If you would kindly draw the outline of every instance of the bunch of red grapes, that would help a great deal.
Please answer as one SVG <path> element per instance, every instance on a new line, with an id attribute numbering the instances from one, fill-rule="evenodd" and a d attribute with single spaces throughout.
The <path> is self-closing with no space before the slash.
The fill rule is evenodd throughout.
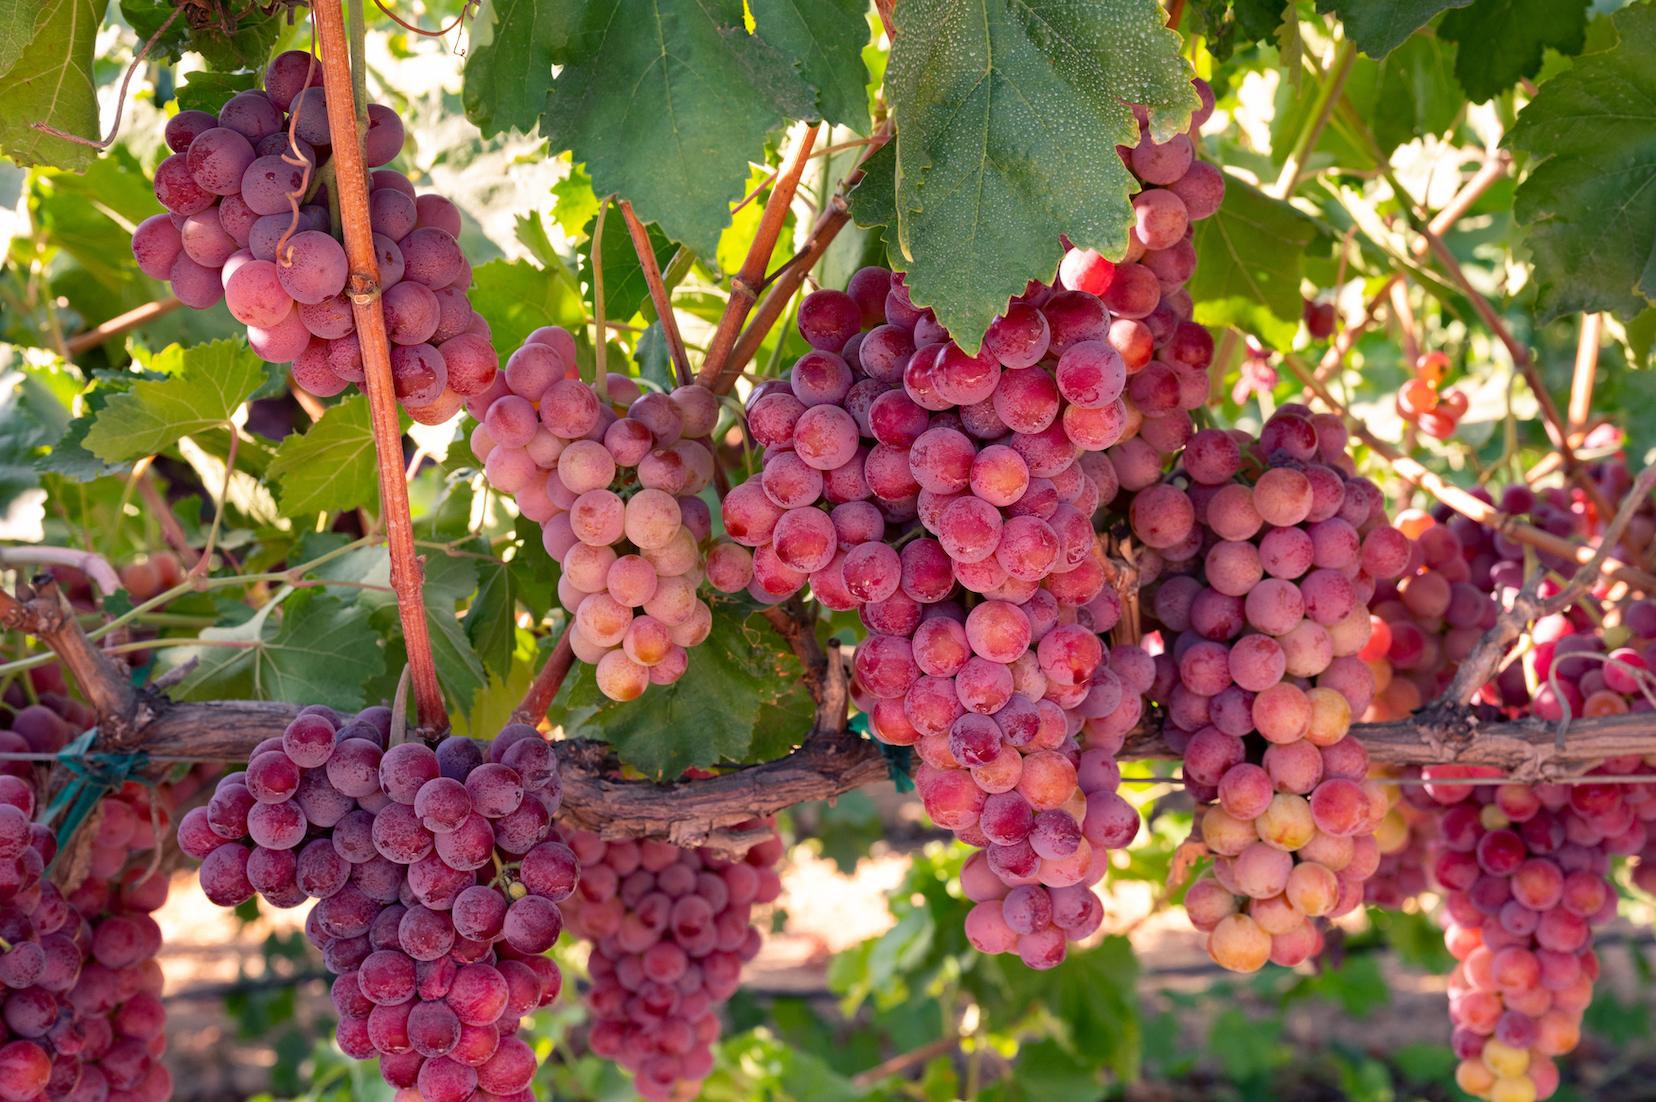
<path id="1" fill-rule="evenodd" d="M 1445 893 L 1445 943 L 1459 963 L 1449 981 L 1457 1082 L 1466 1092 L 1498 1102 L 1526 1102 L 1551 1096 L 1560 1080 L 1553 1059 L 1574 1049 L 1600 964 L 1591 947 L 1592 928 L 1614 918 L 1619 895 L 1608 879 L 1611 856 L 1639 853 L 1646 841 L 1644 808 L 1656 813 L 1656 785 L 1595 784 L 1478 786 L 1453 783 L 1467 778 L 1499 776 L 1498 769 L 1442 766 L 1426 768 L 1426 792 L 1442 806 L 1432 876 Z M 1609 776 L 1644 771 L 1640 757 L 1611 758 L 1589 773 Z"/>
<path id="2" fill-rule="evenodd" d="M 1460 420 L 1468 410 L 1469 400 L 1464 392 L 1457 390 L 1440 390 L 1451 363 L 1449 356 L 1441 351 L 1432 351 L 1419 356 L 1414 366 L 1414 375 L 1401 386 L 1396 397 L 1396 409 L 1401 417 L 1436 439 L 1446 439 L 1454 433 Z"/>
<path id="3" fill-rule="evenodd" d="M 721 1031 L 716 1009 L 737 991 L 742 964 L 757 955 L 763 940 L 752 919 L 753 906 L 774 902 L 782 887 L 774 866 L 782 854 L 782 843 L 772 834 L 734 861 L 710 849 L 692 850 L 653 840 L 606 842 L 590 832 L 574 832 L 568 839 L 582 865 L 579 890 L 563 904 L 569 932 L 593 942 L 587 968 L 592 982 L 584 1000 L 593 1020 L 588 1037 L 589 1050 L 635 1074 L 634 1087 L 644 1099 L 693 1098 L 714 1064 L 710 1047 Z M 739 831 L 763 830 L 766 824 L 751 820 L 732 829 Z"/>
<path id="4" fill-rule="evenodd" d="M 133 250 L 141 271 L 171 283 L 175 296 L 194 309 L 207 309 L 224 297 L 231 314 L 246 327 L 251 348 L 268 363 L 291 363 L 294 380 L 307 391 L 326 398 L 366 379 L 347 284 L 350 272 L 346 252 L 331 230 L 333 196 L 318 183 L 317 170 L 330 159 L 332 142 L 319 63 L 307 52 L 289 51 L 275 57 L 264 74 L 264 89 L 240 92 L 215 116 L 196 110 L 181 111 L 166 124 L 165 138 L 172 153 L 156 170 L 154 193 L 168 213 L 147 218 L 134 232 Z M 405 130 L 397 113 L 382 104 L 370 104 L 363 154 L 373 171 L 369 207 L 396 395 L 417 421 L 440 424 L 494 380 L 498 365 L 485 320 L 473 312 L 466 295 L 473 274 L 457 240 L 462 224 L 458 207 L 438 194 L 419 196 L 406 175 L 383 167 L 401 153 Z"/>
<path id="5" fill-rule="evenodd" d="M 282 735 L 257 746 L 245 771 L 223 776 L 210 803 L 186 813 L 177 830 L 181 850 L 202 860 L 200 883 L 210 901 L 234 907 L 257 894 L 284 909 L 315 898 L 305 931 L 337 978 L 333 988 L 339 1046 L 357 1060 L 377 1057 L 385 1081 L 428 1102 L 464 1102 L 478 1093 L 529 1102 L 536 1061 L 532 1048 L 517 1036 L 521 1017 L 555 1000 L 563 985 L 558 968 L 546 955 L 563 929 L 558 903 L 573 892 L 580 872 L 574 853 L 554 836 L 551 820 L 561 802 L 561 782 L 550 744 L 531 726 L 510 723 L 487 745 L 456 735 L 431 748 L 419 742 L 388 743 L 392 716 L 387 708 L 369 708 L 347 723 L 328 708 L 305 708 Z"/>
<path id="6" fill-rule="evenodd" d="M 486 389 L 466 400 L 476 422 L 470 444 L 493 488 L 511 495 L 522 515 L 542 525 L 544 549 L 561 564 L 558 598 L 574 619 L 568 633 L 576 658 L 594 665 L 598 687 L 612 700 L 633 700 L 652 684 L 673 684 L 688 668 L 687 649 L 705 640 L 711 628 L 711 609 L 695 595 L 705 573 L 703 547 L 711 533 L 711 512 L 698 494 L 713 482 L 715 458 L 709 437 L 718 421 L 719 405 L 711 390 L 691 384 L 670 393 L 642 393 L 634 379 L 608 373 L 606 396 L 580 380 L 573 337 L 559 326 L 535 330 Z"/>

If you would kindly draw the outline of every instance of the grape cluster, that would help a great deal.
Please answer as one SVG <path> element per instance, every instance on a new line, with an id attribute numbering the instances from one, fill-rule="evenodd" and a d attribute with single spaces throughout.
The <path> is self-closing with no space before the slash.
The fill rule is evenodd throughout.
<path id="1" fill-rule="evenodd" d="M 179 823 L 178 842 L 184 853 L 202 860 L 200 884 L 211 902 L 232 908 L 257 894 L 285 909 L 315 898 L 305 932 L 336 976 L 337 1043 L 353 1059 L 377 1057 L 384 1080 L 429 1102 L 464 1102 L 477 1092 L 527 1102 L 537 1061 L 530 1046 L 516 1035 L 521 1017 L 555 1000 L 563 984 L 558 968 L 544 955 L 563 929 L 558 903 L 574 891 L 579 871 L 574 853 L 552 835 L 551 818 L 561 802 L 561 782 L 550 744 L 531 726 L 510 723 L 487 746 L 456 735 L 432 749 L 417 741 L 390 745 L 390 710 L 370 707 L 348 723 L 324 707 L 305 708 L 282 735 L 257 746 L 245 771 L 224 775 L 208 805 L 190 810 Z"/>
<path id="2" fill-rule="evenodd" d="M 592 983 L 584 998 L 593 1020 L 588 1039 L 589 1050 L 635 1074 L 634 1087 L 647 1100 L 693 1097 L 714 1065 L 710 1047 L 721 1031 L 716 1009 L 738 989 L 742 964 L 753 959 L 761 947 L 761 935 L 752 922 L 753 906 L 775 901 L 782 887 L 774 866 L 783 853 L 780 840 L 772 836 L 761 841 L 735 862 L 709 849 L 691 850 L 654 840 L 607 842 L 588 832 L 574 832 L 568 839 L 582 866 L 579 891 L 563 904 L 570 932 L 593 942 L 587 966 Z M 759 830 L 767 824 L 752 820 L 733 829 Z"/>
<path id="3" fill-rule="evenodd" d="M 168 122 L 164 137 L 173 153 L 157 167 L 153 191 L 168 213 L 149 217 L 134 231 L 133 250 L 141 271 L 171 282 L 174 294 L 192 309 L 207 309 L 223 298 L 235 319 L 245 325 L 252 350 L 269 363 L 290 363 L 296 384 L 323 398 L 366 381 L 347 285 L 349 265 L 345 250 L 331 232 L 330 196 L 315 175 L 332 150 L 320 65 L 305 51 L 278 54 L 264 73 L 264 89 L 240 92 L 215 116 L 199 110 L 181 111 Z M 456 239 L 462 230 L 459 209 L 438 194 L 419 195 L 405 175 L 382 167 L 400 154 L 405 129 L 396 112 L 381 104 L 370 104 L 363 154 L 373 171 L 369 204 L 396 395 L 411 416 L 424 423 L 440 424 L 494 380 L 498 366 L 486 322 L 469 307 L 470 267 Z"/>
<path id="4" fill-rule="evenodd" d="M 1552 1059 L 1574 1049 L 1600 964 L 1591 947 L 1592 928 L 1615 917 L 1618 895 L 1608 878 L 1611 856 L 1637 854 L 1646 843 L 1646 807 L 1656 819 L 1656 786 L 1614 784 L 1473 786 L 1454 781 L 1500 775 L 1498 770 L 1463 765 L 1427 767 L 1427 793 L 1442 806 L 1432 872 L 1445 894 L 1445 944 L 1459 963 L 1449 979 L 1452 1046 L 1460 1061 L 1455 1078 L 1463 1091 L 1499 1102 L 1526 1102 L 1551 1096 L 1560 1079 Z M 1641 758 L 1633 755 L 1607 760 L 1592 773 L 1615 775 L 1643 770 Z"/>
<path id="5" fill-rule="evenodd" d="M 1450 367 L 1450 358 L 1442 351 L 1432 351 L 1419 356 L 1414 366 L 1414 375 L 1399 388 L 1395 402 L 1398 414 L 1407 422 L 1418 425 L 1420 429 L 1436 439 L 1446 439 L 1454 433 L 1460 420 L 1468 410 L 1469 400 L 1464 392 L 1457 390 L 1439 391 Z"/>
<path id="6" fill-rule="evenodd" d="M 1417 783 L 1388 787 L 1388 797 L 1392 797 L 1392 807 L 1374 834 L 1380 857 L 1376 871 L 1364 884 L 1364 903 L 1395 911 L 1402 908 L 1407 900 L 1416 898 L 1429 887 L 1432 845 L 1436 841 L 1439 806 Z M 1410 766 L 1396 770 L 1374 769 L 1370 776 L 1392 777 L 1407 781 L 1421 779 L 1421 767 Z"/>
<path id="7" fill-rule="evenodd" d="M 711 628 L 711 609 L 695 595 L 704 575 L 703 547 L 711 535 L 711 512 L 698 494 L 713 482 L 715 457 L 709 437 L 718 421 L 719 405 L 710 389 L 692 384 L 669 394 L 641 392 L 635 380 L 619 374 L 607 374 L 607 401 L 579 378 L 573 336 L 559 326 L 536 329 L 487 388 L 466 401 L 476 425 L 469 441 L 492 487 L 512 495 L 521 514 L 542 526 L 544 549 L 561 564 L 558 598 L 574 619 L 568 633 L 577 659 L 595 665 L 597 686 L 613 700 L 633 700 L 653 684 L 672 684 L 687 670 L 687 649 L 703 642 Z"/>
<path id="8" fill-rule="evenodd" d="M 1125 509 L 1133 532 L 1149 549 L 1142 557 L 1147 628 L 1160 627 L 1151 698 L 1165 708 L 1164 737 L 1182 756 L 1186 788 L 1202 807 L 1201 834 L 1214 859 L 1211 875 L 1190 886 L 1184 903 L 1193 923 L 1209 933 L 1208 951 L 1223 967 L 1250 972 L 1270 960 L 1291 966 L 1315 952 L 1322 937 L 1309 918 L 1342 915 L 1362 903 L 1364 881 L 1376 871 L 1381 854 L 1373 835 L 1390 810 L 1386 791 L 1368 778 L 1368 754 L 1348 728 L 1369 705 L 1375 678 L 1358 654 L 1370 638 L 1371 622 L 1365 603 L 1378 579 L 1397 577 L 1409 562 L 1409 540 L 1386 522 L 1382 494 L 1370 481 L 1353 476 L 1343 422 L 1290 403 L 1268 420 L 1257 441 L 1241 430 L 1204 429 L 1191 437 L 1170 474 L 1152 449 L 1111 451 L 1122 488 L 1133 495 Z"/>

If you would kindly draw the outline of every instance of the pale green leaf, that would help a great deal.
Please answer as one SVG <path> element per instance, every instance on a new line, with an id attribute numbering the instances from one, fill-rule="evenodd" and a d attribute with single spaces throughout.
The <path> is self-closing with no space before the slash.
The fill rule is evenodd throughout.
<path id="1" fill-rule="evenodd" d="M 0 81 L 0 153 L 21 166 L 44 164 L 84 172 L 96 154 L 92 148 L 32 129 L 31 124 L 38 121 L 94 141 L 100 139 L 98 107 L 93 76 L 93 51 L 104 5 L 93 0 L 43 0 L 36 10 L 35 37 L 20 53 Z"/>
<path id="2" fill-rule="evenodd" d="M 183 436 L 223 424 L 266 381 L 265 365 L 242 340 L 218 341 L 186 349 L 174 344 L 153 357 L 151 368 L 169 375 L 164 381 L 139 380 L 125 393 L 113 395 L 86 436 L 84 446 L 103 461 L 114 462 L 155 454 Z"/>
<path id="3" fill-rule="evenodd" d="M 329 408 L 322 418 L 302 434 L 296 432 L 283 439 L 266 474 L 280 485 L 280 505 L 283 516 L 313 515 L 318 512 L 366 507 L 377 516 L 380 506 L 376 453 L 370 410 L 366 396 L 357 393 Z"/>

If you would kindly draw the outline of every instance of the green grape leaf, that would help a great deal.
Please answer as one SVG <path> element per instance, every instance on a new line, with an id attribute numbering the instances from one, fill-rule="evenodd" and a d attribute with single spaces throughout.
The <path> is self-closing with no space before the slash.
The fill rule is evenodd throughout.
<path id="1" fill-rule="evenodd" d="M 1196 304 L 1195 320 L 1207 326 L 1233 325 L 1282 350 L 1291 347 L 1303 309 L 1300 285 L 1302 252 L 1318 233 L 1313 221 L 1290 204 L 1272 198 L 1238 178 L 1226 174 L 1226 193 L 1220 209 L 1212 217 L 1195 223 L 1194 245 L 1201 260 L 1187 287 Z"/>
<path id="2" fill-rule="evenodd" d="M 114 390 L 100 384 L 85 392 L 81 401 L 86 412 L 70 421 L 63 434 L 47 454 L 35 459 L 37 470 L 58 474 L 83 483 L 124 471 L 128 465 L 124 462 L 106 463 L 90 452 L 84 445 L 85 438 L 105 408 Z"/>
<path id="3" fill-rule="evenodd" d="M 1128 102 L 1149 105 L 1152 131 L 1164 139 L 1185 125 L 1198 103 L 1175 33 L 1164 28 L 1165 14 L 1152 0 L 905 0 L 895 11 L 897 32 L 885 81 L 896 124 L 896 241 L 909 263 L 907 285 L 916 304 L 931 306 L 962 348 L 975 352 L 990 321 L 1033 279 L 1052 280 L 1061 256 L 1059 234 L 1113 257 L 1124 255 L 1133 218 L 1129 197 L 1137 186 L 1115 152 L 1115 144 L 1134 144 L 1139 134 Z"/>
<path id="4" fill-rule="evenodd" d="M 95 40 L 104 6 L 92 0 L 43 0 L 38 9 L 33 40 L 23 48 L 0 81 L 0 153 L 22 167 L 45 164 L 78 172 L 86 170 L 96 155 L 95 149 L 32 129 L 31 124 L 38 121 L 91 140 L 102 138 L 93 72 Z"/>
<path id="5" fill-rule="evenodd" d="M 560 566 L 545 549 L 542 530 L 540 525 L 519 514 L 513 523 L 519 545 L 507 564 L 518 599 L 528 608 L 533 619 L 537 623 L 544 619 L 555 603 L 556 589 L 560 574 Z"/>
<path id="6" fill-rule="evenodd" d="M 1375 59 L 1383 58 L 1413 33 L 1445 9 L 1465 7 L 1474 0 L 1316 0 L 1317 14 L 1338 14 L 1346 34 L 1362 52 Z"/>
<path id="7" fill-rule="evenodd" d="M 516 645 L 516 610 L 520 577 L 510 569 L 510 564 L 490 557 L 473 560 L 477 567 L 477 592 L 466 612 L 462 622 L 471 646 L 491 673 L 505 676 L 510 670 Z M 480 540 L 465 547 L 486 555 L 490 552 L 487 542 Z"/>
<path id="8" fill-rule="evenodd" d="M 1533 77 L 1540 71 L 1545 50 L 1550 47 L 1569 57 L 1584 49 L 1587 17 L 1587 0 L 1474 0 L 1471 6 L 1448 12 L 1437 27 L 1437 37 L 1462 45 L 1455 59 L 1455 73 L 1470 100 L 1481 104 L 1516 84 L 1520 79 Z"/>
<path id="9" fill-rule="evenodd" d="M 1466 101 L 1454 74 L 1457 52 L 1454 45 L 1437 36 L 1414 35 L 1378 62 L 1362 56 L 1355 60 L 1346 85 L 1346 95 L 1385 154 L 1419 137 L 1445 134 L 1457 121 Z"/>
<path id="10" fill-rule="evenodd" d="M 51 9 L 47 6 L 21 0 L 0 0 L 0 78 L 5 75 L 34 41 L 43 18 Z"/>
<path id="11" fill-rule="evenodd" d="M 867 4 L 854 0 L 747 0 L 755 23 L 755 33 L 784 56 L 795 60 L 801 79 L 816 90 L 816 104 L 820 117 L 865 135 L 872 129 L 865 87 L 870 75 L 861 55 L 870 38 Z"/>
<path id="12" fill-rule="evenodd" d="M 897 143 L 888 141 L 863 162 L 864 177 L 849 193 L 850 211 L 856 224 L 863 227 L 880 226 L 895 227 L 897 220 L 895 171 L 896 172 Z"/>
<path id="13" fill-rule="evenodd" d="M 22 495 L 39 487 L 39 473 L 34 454 L 37 448 L 50 442 L 52 433 L 28 407 L 25 395 L 26 378 L 21 372 L 9 372 L 0 376 L 0 521 L 4 521 L 13 511 Z"/>
<path id="14" fill-rule="evenodd" d="M 151 368 L 169 375 L 165 380 L 137 380 L 127 392 L 110 396 L 106 407 L 84 439 L 84 446 L 100 459 L 114 463 L 156 453 L 186 435 L 223 424 L 265 382 L 266 366 L 242 339 L 230 341 L 218 341 L 185 349 L 173 344 L 152 357 Z"/>
<path id="15" fill-rule="evenodd" d="M 468 717 L 479 693 L 485 693 L 489 686 L 489 678 L 462 625 L 453 613 L 431 608 L 428 599 L 427 618 L 434 662 L 439 682 L 447 696 Z"/>
<path id="16" fill-rule="evenodd" d="M 1054 1018 L 1065 1023 L 1076 1049 L 1130 1081 L 1137 1076 L 1140 1042 L 1138 1000 L 1135 990 L 1139 967 L 1130 944 L 1125 937 L 1111 936 L 1096 948 L 1068 954 L 1063 967 L 1043 972 L 1023 968 L 1006 957 L 986 958 L 984 963 L 996 968 L 1009 990 L 1008 996 L 981 1000 L 990 1011 L 990 1029 L 1004 1029 L 1023 1019 L 1036 1004 L 1043 1006 Z M 978 986 L 986 986 L 994 981 L 984 976 Z"/>
<path id="17" fill-rule="evenodd" d="M 366 395 L 355 394 L 328 408 L 323 417 L 302 434 L 293 432 L 282 440 L 265 475 L 280 485 L 281 515 L 292 517 L 363 506 L 378 515 L 380 504 L 375 445 L 370 411 Z M 400 409 L 401 428 L 413 423 Z"/>
<path id="18" fill-rule="evenodd" d="M 174 699 L 197 700 L 245 698 L 303 704 L 322 704 L 354 712 L 364 705 L 363 683 L 383 673 L 384 663 L 379 636 L 369 625 L 369 609 L 303 588 L 280 602 L 270 602 L 243 624 L 225 628 L 205 628 L 198 636 L 206 645 L 170 647 L 159 652 L 162 668 L 178 667 L 194 657 L 199 663 L 173 690 Z M 279 623 L 271 613 L 281 608 Z"/>
<path id="19" fill-rule="evenodd" d="M 187 50 L 200 54 L 210 70 L 226 74 L 246 67 L 262 71 L 282 30 L 286 6 L 272 5 L 273 14 L 268 14 L 256 5 L 250 5 L 233 17 L 227 8 L 219 8 L 219 17 L 200 29 L 191 28 L 186 15 L 174 21 L 152 48 L 150 56 L 158 62 L 177 62 Z M 121 0 L 121 11 L 141 40 L 149 40 L 173 12 L 174 7 L 170 0 Z"/>
<path id="20" fill-rule="evenodd" d="M 555 43 L 561 45 L 565 34 L 555 5 L 529 0 L 487 0 L 471 26 L 472 39 L 465 64 L 462 103 L 468 119 L 481 130 L 486 139 L 511 128 L 527 134 L 533 131 L 545 104 L 545 92 L 550 80 Z"/>
<path id="21" fill-rule="evenodd" d="M 787 646 L 750 602 L 712 594 L 706 598 L 714 613 L 710 637 L 688 651 L 689 668 L 674 684 L 650 687 L 638 702 L 614 702 L 598 691 L 592 666 L 581 663 L 568 696 L 569 710 L 593 709 L 573 735 L 600 739 L 614 746 L 622 761 L 649 777 L 668 781 L 691 767 L 708 767 L 723 761 L 741 761 L 748 757 L 762 706 L 782 704 L 803 672 Z"/>
<path id="22" fill-rule="evenodd" d="M 1613 49 L 1578 57 L 1571 69 L 1546 82 L 1508 132 L 1504 143 L 1535 155 L 1537 161 L 1515 193 L 1513 211 L 1516 221 L 1529 227 L 1527 243 L 1534 256 L 1537 319 L 1542 324 L 1576 311 L 1611 311 L 1630 321 L 1656 298 L 1656 138 L 1656 70 L 1649 62 L 1656 53 L 1656 5 L 1640 4 L 1623 9 L 1612 17 L 1620 41 Z"/>
<path id="23" fill-rule="evenodd" d="M 592 189 L 592 182 L 580 164 L 571 166 L 570 174 L 550 189 L 555 201 L 551 214 L 568 236 L 573 237 L 584 233 L 587 226 L 596 214 L 598 200 Z"/>
<path id="24" fill-rule="evenodd" d="M 618 207 L 612 204 L 606 215 L 601 254 L 605 294 L 605 311 L 609 318 L 624 322 L 638 312 L 641 304 L 650 297 L 647 283 L 626 223 Z M 579 277 L 583 285 L 583 300 L 589 312 L 595 316 L 595 281 L 592 274 L 591 235 L 596 223 L 596 214 L 580 231 L 588 237 L 578 253 Z M 659 269 L 665 269 L 674 252 L 674 246 L 654 223 L 645 225 Z"/>
<path id="25" fill-rule="evenodd" d="M 76 175 L 64 172 L 46 172 L 41 174 L 49 179 L 52 196 L 77 195 L 92 201 L 135 224 L 154 214 L 163 213 L 164 209 L 155 197 L 152 180 L 136 157 L 124 144 L 119 144 L 94 162 L 84 174 Z M 129 233 L 109 218 L 111 225 L 129 238 Z M 58 238 L 58 231 L 54 228 L 54 238 Z M 77 254 L 84 265 L 86 260 Z"/>
<path id="26" fill-rule="evenodd" d="M 748 159 L 759 155 L 767 136 L 790 119 L 814 115 L 814 97 L 788 60 L 761 39 L 745 33 L 741 0 L 559 0 L 552 4 L 563 39 L 552 58 L 561 68 L 547 96 L 540 127 L 554 151 L 569 149 L 591 177 L 597 195 L 616 193 L 631 200 L 640 220 L 658 223 L 668 238 L 686 243 L 699 256 L 714 256 L 720 230 L 730 222 L 729 203 L 748 176 Z"/>
<path id="27" fill-rule="evenodd" d="M 584 316 L 579 299 L 566 280 L 525 260 L 511 261 L 496 259 L 474 270 L 474 290 L 469 296 L 475 310 L 483 316 L 490 326 L 493 347 L 502 351 L 502 369 L 506 360 L 536 328 L 558 324 L 577 332 L 584 327 Z"/>
<path id="28" fill-rule="evenodd" d="M 181 110 L 200 110 L 216 115 L 230 99 L 239 92 L 259 87 L 261 74 L 253 72 L 231 73 L 197 71 L 188 74 L 185 84 L 178 88 L 177 100 Z"/>

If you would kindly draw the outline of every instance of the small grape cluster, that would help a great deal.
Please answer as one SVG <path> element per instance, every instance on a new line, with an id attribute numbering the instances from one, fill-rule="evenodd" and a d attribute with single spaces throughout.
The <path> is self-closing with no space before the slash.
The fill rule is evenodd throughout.
<path id="1" fill-rule="evenodd" d="M 1588 784 L 1479 786 L 1455 783 L 1472 777 L 1499 777 L 1499 770 L 1467 766 L 1436 766 L 1425 769 L 1426 792 L 1441 805 L 1432 874 L 1445 893 L 1445 945 L 1459 963 L 1448 979 L 1453 1050 L 1460 1060 L 1455 1079 L 1464 1091 L 1497 1102 L 1531 1102 L 1552 1096 L 1560 1078 L 1553 1059 L 1575 1048 L 1600 964 L 1591 947 L 1592 929 L 1615 916 L 1619 895 L 1608 879 L 1611 856 L 1637 854 L 1646 843 L 1646 822 L 1656 817 L 1656 785 Z M 1609 759 L 1590 773 L 1617 775 L 1643 770 L 1642 759 L 1633 755 Z"/>
<path id="2" fill-rule="evenodd" d="M 1440 390 L 1451 363 L 1449 356 L 1441 351 L 1430 351 L 1418 357 L 1414 366 L 1414 375 L 1400 387 L 1395 400 L 1397 412 L 1406 421 L 1417 426 L 1428 435 L 1441 440 L 1452 436 L 1468 409 L 1469 400 L 1464 392 L 1457 390 Z"/>
<path id="3" fill-rule="evenodd" d="M 283 734 L 256 747 L 246 770 L 223 776 L 210 803 L 187 812 L 177 828 L 180 849 L 203 862 L 199 881 L 211 902 L 231 908 L 258 894 L 283 909 L 316 899 L 304 929 L 337 979 L 333 987 L 338 1044 L 353 1059 L 377 1057 L 385 1081 L 428 1102 L 466 1102 L 477 1090 L 517 1102 L 529 1102 L 536 1061 L 532 1048 L 516 1035 L 522 1017 L 558 998 L 563 979 L 546 953 L 563 928 L 558 903 L 573 892 L 580 871 L 573 852 L 557 839 L 550 822 L 561 802 L 561 783 L 551 746 L 532 726 L 509 723 L 488 746 L 456 735 L 433 749 L 415 741 L 389 745 L 391 713 L 371 707 L 346 723 L 328 708 L 304 708 Z"/>
<path id="4" fill-rule="evenodd" d="M 171 282 L 174 294 L 192 309 L 207 309 L 223 298 L 259 356 L 270 363 L 291 363 L 295 383 L 323 398 L 366 380 L 347 282 L 350 263 L 332 231 L 331 197 L 315 175 L 331 154 L 331 137 L 319 63 L 307 52 L 289 51 L 276 56 L 264 74 L 264 89 L 240 92 L 215 116 L 199 110 L 181 111 L 168 122 L 164 137 L 173 153 L 156 168 L 154 193 L 168 213 L 149 217 L 134 230 L 133 250 L 141 271 Z M 462 225 L 458 207 L 440 195 L 420 195 L 404 174 L 384 168 L 403 149 L 405 130 L 397 113 L 382 104 L 369 104 L 364 156 L 373 171 L 369 205 L 396 395 L 416 421 L 440 424 L 494 380 L 498 365 L 486 323 L 469 305 L 470 267 L 457 241 Z"/>
<path id="5" fill-rule="evenodd" d="M 646 1100 L 694 1097 L 714 1065 L 710 1047 L 720 1034 L 717 1008 L 738 990 L 742 964 L 755 958 L 763 942 L 752 917 L 754 905 L 774 902 L 782 890 L 775 868 L 783 847 L 774 835 L 761 840 L 736 861 L 709 849 L 686 849 L 656 840 L 608 842 L 589 832 L 573 832 L 568 841 L 581 862 L 579 891 L 563 904 L 569 931 L 593 942 L 587 966 L 592 983 L 583 999 L 594 1020 L 587 1038 L 590 1051 L 634 1073 L 635 1090 Z M 757 832 L 768 824 L 750 820 L 731 829 Z"/>
<path id="6" fill-rule="evenodd" d="M 568 633 L 576 658 L 595 666 L 597 686 L 612 700 L 634 700 L 652 684 L 670 685 L 686 672 L 689 648 L 705 640 L 711 628 L 711 609 L 695 595 L 704 575 L 704 547 L 711 534 L 711 510 L 698 494 L 713 482 L 715 457 L 709 437 L 718 421 L 719 402 L 705 386 L 681 386 L 670 394 L 641 392 L 635 379 L 608 373 L 605 397 L 579 379 L 573 337 L 560 327 L 544 327 L 531 335 L 488 388 L 468 399 L 466 407 L 476 421 L 470 444 L 493 488 L 512 495 L 521 514 L 542 526 L 544 548 L 561 566 L 557 596 L 574 619 Z"/>
<path id="7" fill-rule="evenodd" d="M 1374 835 L 1381 857 L 1376 871 L 1364 884 L 1364 903 L 1396 911 L 1429 888 L 1432 845 L 1436 841 L 1439 805 L 1416 783 L 1404 783 L 1388 788 L 1388 796 L 1393 796 L 1392 807 Z M 1419 766 L 1409 766 L 1397 770 L 1377 769 L 1371 771 L 1371 776 L 1395 778 L 1405 782 L 1418 781 L 1422 774 Z"/>
<path id="8" fill-rule="evenodd" d="M 1368 779 L 1368 753 L 1347 731 L 1369 705 L 1375 678 L 1358 654 L 1370 638 L 1371 622 L 1365 603 L 1378 579 L 1397 577 L 1409 562 L 1409 540 L 1386 521 L 1381 491 L 1354 473 L 1343 422 L 1290 403 L 1277 411 L 1255 440 L 1242 430 L 1204 429 L 1189 438 L 1172 473 L 1164 475 L 1160 455 L 1115 449 L 1111 455 L 1123 489 L 1134 495 L 1125 509 L 1133 532 L 1150 550 L 1141 555 L 1141 584 L 1149 584 L 1146 627 L 1160 627 L 1151 698 L 1165 707 L 1164 737 L 1182 756 L 1187 789 L 1202 808 L 1200 834 L 1215 859 L 1209 874 L 1189 887 L 1184 904 L 1195 926 L 1209 932 L 1208 951 L 1222 967 L 1251 972 L 1270 960 L 1290 966 L 1317 952 L 1322 936 L 1312 918 L 1344 914 L 1362 903 L 1364 882 L 1377 868 L 1381 854 L 1373 835 L 1390 810 L 1385 789 Z"/>

